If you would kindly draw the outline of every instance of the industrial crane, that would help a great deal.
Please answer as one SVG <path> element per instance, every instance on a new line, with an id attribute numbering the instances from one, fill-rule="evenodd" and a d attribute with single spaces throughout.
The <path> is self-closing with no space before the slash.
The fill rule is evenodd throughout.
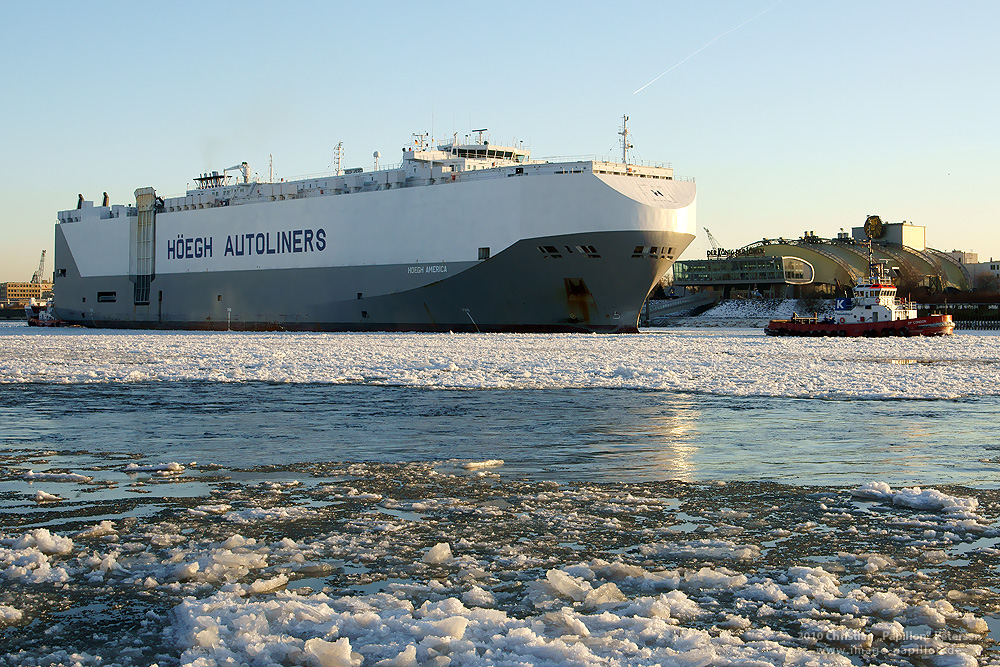
<path id="1" fill-rule="evenodd" d="M 721 245 L 719 244 L 717 240 L 710 231 L 707 227 L 703 227 L 704 230 L 711 245 L 713 250 L 718 251 L 722 249 Z"/>
<path id="2" fill-rule="evenodd" d="M 40 285 L 43 281 L 44 270 L 45 256 L 46 251 L 42 250 L 38 268 L 33 275 L 30 281 L 31 284 L 36 284 Z"/>
<path id="3" fill-rule="evenodd" d="M 707 257 L 724 257 L 729 255 L 730 251 L 724 249 L 707 227 L 703 227 L 704 230 L 711 245 L 711 250 L 707 251 Z"/>

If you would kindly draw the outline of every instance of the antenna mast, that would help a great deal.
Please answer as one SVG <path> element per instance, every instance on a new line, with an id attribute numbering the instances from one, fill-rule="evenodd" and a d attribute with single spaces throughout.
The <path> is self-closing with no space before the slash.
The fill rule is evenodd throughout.
<path id="1" fill-rule="evenodd" d="M 343 175 L 342 166 L 343 155 L 344 155 L 343 143 L 341 140 L 334 149 L 334 159 L 336 167 L 336 172 L 334 173 L 338 176 Z"/>
<path id="2" fill-rule="evenodd" d="M 633 145 L 628 141 L 629 132 L 627 128 L 627 122 L 629 118 L 627 115 L 623 115 L 623 120 L 622 129 L 617 133 L 621 136 L 622 154 L 623 158 L 622 163 L 627 165 L 627 150 L 633 148 Z"/>

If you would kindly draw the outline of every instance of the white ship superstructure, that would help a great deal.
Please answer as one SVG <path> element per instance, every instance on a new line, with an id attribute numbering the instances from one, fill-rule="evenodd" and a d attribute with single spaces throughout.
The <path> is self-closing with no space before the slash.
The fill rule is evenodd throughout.
<path id="1" fill-rule="evenodd" d="M 151 187 L 137 189 L 135 205 L 95 205 L 81 200 L 78 208 L 59 212 L 56 230 L 56 315 L 65 321 L 94 326 L 220 329 L 634 331 L 645 295 L 693 238 L 695 183 L 675 179 L 669 166 L 647 166 L 590 159 L 555 161 L 533 160 L 525 147 L 492 145 L 481 136 L 472 143 L 430 146 L 422 135 L 403 150 L 400 166 L 386 169 L 336 171 L 331 175 L 284 182 L 255 182 L 246 164 L 200 176 L 183 197 L 159 198 Z"/>

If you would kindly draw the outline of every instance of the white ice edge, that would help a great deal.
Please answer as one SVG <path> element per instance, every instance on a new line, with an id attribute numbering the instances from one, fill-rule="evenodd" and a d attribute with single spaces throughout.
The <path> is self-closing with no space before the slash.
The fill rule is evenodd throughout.
<path id="1" fill-rule="evenodd" d="M 729 396 L 807 397 L 837 399 L 939 399 L 1000 395 L 1000 337 L 964 335 L 939 338 L 869 339 L 767 338 L 758 330 L 661 330 L 631 335 L 404 334 L 396 333 L 352 334 L 148 332 L 43 331 L 12 328 L 0 332 L 0 383 L 120 383 L 178 381 L 366 384 L 452 389 L 520 389 L 621 388 L 701 393 Z"/>

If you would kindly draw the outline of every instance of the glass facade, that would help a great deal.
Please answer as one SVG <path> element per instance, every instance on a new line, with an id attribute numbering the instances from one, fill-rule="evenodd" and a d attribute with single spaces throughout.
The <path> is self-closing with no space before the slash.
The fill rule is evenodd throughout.
<path id="1" fill-rule="evenodd" d="M 681 286 L 699 286 L 754 283 L 759 284 L 809 284 L 813 278 L 813 267 L 806 261 L 793 257 L 755 256 L 705 260 L 687 260 L 675 262 L 673 266 L 674 284 Z"/>

